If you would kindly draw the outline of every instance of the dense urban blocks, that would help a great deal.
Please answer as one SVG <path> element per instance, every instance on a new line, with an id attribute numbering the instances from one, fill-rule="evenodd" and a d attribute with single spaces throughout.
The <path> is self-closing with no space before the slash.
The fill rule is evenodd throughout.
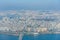
<path id="1" fill-rule="evenodd" d="M 19 32 L 24 33 L 32 33 L 30 34 L 37 33 L 44 33 L 53 32 L 54 33 L 60 31 L 59 29 L 60 27 L 59 28 L 60 22 L 60 13 L 59 15 L 60 12 L 59 11 L 55 12 L 56 11 L 47 11 L 49 12 L 46 11 L 42 12 L 44 11 L 39 11 L 27 10 L 23 10 L 17 11 L 19 10 L 16 11 L 10 10 L 8 11 L 0 12 L 0 31 L 5 32 L 11 32 L 19 34 L 21 33 Z M 58 27 L 57 28 L 57 26 L 58 26 Z"/>

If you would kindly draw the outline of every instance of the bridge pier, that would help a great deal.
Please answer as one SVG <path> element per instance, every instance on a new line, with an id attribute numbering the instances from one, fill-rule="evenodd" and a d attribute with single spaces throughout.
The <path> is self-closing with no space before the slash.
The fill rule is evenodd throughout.
<path id="1" fill-rule="evenodd" d="M 22 40 L 23 36 L 22 32 L 20 35 L 19 33 L 19 40 Z"/>

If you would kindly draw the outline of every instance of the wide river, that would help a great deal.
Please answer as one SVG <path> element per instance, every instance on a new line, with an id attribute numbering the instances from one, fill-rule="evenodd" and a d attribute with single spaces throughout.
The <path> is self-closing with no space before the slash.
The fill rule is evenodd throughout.
<path id="1" fill-rule="evenodd" d="M 24 35 L 22 40 L 60 40 L 60 34 L 42 34 L 38 35 L 33 36 L 35 35 Z M 18 40 L 19 37 L 17 36 L 8 35 L 4 34 L 0 34 L 0 40 Z"/>

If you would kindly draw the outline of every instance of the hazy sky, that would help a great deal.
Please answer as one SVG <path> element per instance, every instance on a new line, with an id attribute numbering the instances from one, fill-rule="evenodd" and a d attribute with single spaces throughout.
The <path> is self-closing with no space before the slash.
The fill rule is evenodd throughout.
<path id="1" fill-rule="evenodd" d="M 0 10 L 18 10 L 23 9 L 27 9 L 30 10 L 28 9 L 35 10 L 60 10 L 60 0 L 0 0 Z"/>

